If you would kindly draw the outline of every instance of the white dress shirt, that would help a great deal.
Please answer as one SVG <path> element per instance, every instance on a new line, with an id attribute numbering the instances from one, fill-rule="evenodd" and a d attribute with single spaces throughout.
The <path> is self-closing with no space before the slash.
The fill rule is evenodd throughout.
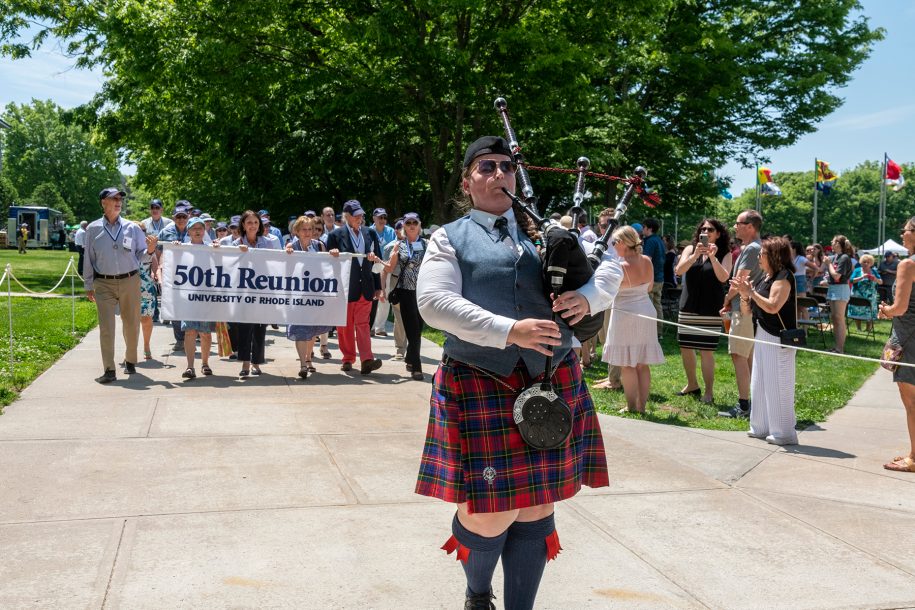
<path id="1" fill-rule="evenodd" d="M 454 335 L 465 341 L 485 347 L 503 348 L 507 346 L 509 333 L 516 320 L 505 316 L 497 315 L 470 301 L 462 296 L 462 278 L 455 249 L 451 244 L 444 229 L 440 227 L 431 237 L 419 274 L 417 285 L 417 302 L 423 318 L 430 326 Z M 623 273 L 615 252 L 611 249 L 603 258 L 593 276 L 577 291 L 588 300 L 591 315 L 610 307 L 622 281 Z M 495 238 L 499 238 L 499 231 L 493 227 L 498 216 L 474 209 L 470 213 L 470 218 L 489 231 Z M 518 244 L 518 226 L 511 208 L 503 214 L 508 220 L 508 230 L 514 241 Z"/>

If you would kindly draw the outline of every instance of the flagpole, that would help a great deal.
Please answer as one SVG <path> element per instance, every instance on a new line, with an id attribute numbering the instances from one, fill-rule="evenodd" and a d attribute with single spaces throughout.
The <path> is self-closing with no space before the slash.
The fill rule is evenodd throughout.
<path id="1" fill-rule="evenodd" d="M 812 243 L 817 243 L 818 209 L 818 191 L 817 187 L 818 169 L 818 161 L 815 157 L 814 180 L 814 189 L 812 227 Z"/>
<path id="2" fill-rule="evenodd" d="M 883 245 L 886 241 L 885 236 L 885 217 L 886 199 L 887 195 L 886 190 L 886 176 L 888 155 L 885 152 L 881 175 L 881 186 L 879 206 L 878 235 L 878 248 L 880 248 L 880 254 L 883 255 Z"/>
<path id="3" fill-rule="evenodd" d="M 759 166 L 757 161 L 756 164 L 756 211 L 760 212 L 761 208 L 760 197 L 760 191 L 759 170 Z"/>

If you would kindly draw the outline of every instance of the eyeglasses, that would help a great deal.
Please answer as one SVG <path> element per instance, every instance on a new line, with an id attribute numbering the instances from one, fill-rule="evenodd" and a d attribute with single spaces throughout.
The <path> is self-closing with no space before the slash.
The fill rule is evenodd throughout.
<path id="1" fill-rule="evenodd" d="M 902 233 L 915 232 L 915 228 L 906 228 L 902 230 Z"/>
<path id="2" fill-rule="evenodd" d="M 482 159 L 477 164 L 477 169 L 480 174 L 485 175 L 490 175 L 494 173 L 497 166 L 501 173 L 506 174 L 515 172 L 517 168 L 517 164 L 512 161 L 505 160 L 499 161 L 488 159 Z"/>
<path id="3" fill-rule="evenodd" d="M 742 221 L 735 221 L 735 225 L 748 225 L 752 224 L 750 222 Z"/>

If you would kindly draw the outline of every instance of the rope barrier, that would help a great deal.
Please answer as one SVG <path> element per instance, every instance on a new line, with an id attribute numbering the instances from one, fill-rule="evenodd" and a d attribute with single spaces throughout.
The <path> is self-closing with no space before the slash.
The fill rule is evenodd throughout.
<path id="1" fill-rule="evenodd" d="M 808 352 L 828 356 L 862 361 L 880 364 L 890 362 L 882 359 L 832 352 L 797 346 L 793 346 L 752 338 L 738 337 L 742 341 L 770 345 L 782 348 Z M 701 335 L 716 335 L 730 339 L 731 335 L 721 332 L 713 331 L 703 328 L 691 326 L 642 314 L 612 308 L 607 311 L 615 311 L 629 316 L 641 318 L 690 330 Z M 915 363 L 893 362 L 891 363 L 901 367 L 915 367 Z"/>
<path id="2" fill-rule="evenodd" d="M 69 275 L 74 265 L 73 257 L 70 258 L 63 274 L 58 282 L 50 290 L 43 292 L 37 292 L 30 289 L 23 285 L 13 273 L 11 264 L 7 265 L 6 273 L 25 291 L 30 294 L 38 296 L 42 296 L 52 294 L 63 282 Z"/>

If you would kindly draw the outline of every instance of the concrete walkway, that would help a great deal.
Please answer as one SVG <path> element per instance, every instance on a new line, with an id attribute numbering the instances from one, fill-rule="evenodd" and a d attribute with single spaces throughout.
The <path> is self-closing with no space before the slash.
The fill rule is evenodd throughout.
<path id="1" fill-rule="evenodd" d="M 392 339 L 373 340 L 385 366 L 370 378 L 339 372 L 339 358 L 317 361 L 318 373 L 301 382 L 292 342 L 269 330 L 265 376 L 238 381 L 239 364 L 213 357 L 215 376 L 183 383 L 184 354 L 171 354 L 171 329 L 156 326 L 153 361 L 139 364 L 139 374 L 102 388 L 91 380 L 101 372 L 97 330 L 31 385 L 0 419 L 0 608 L 462 608 L 463 572 L 439 547 L 448 536 L 453 507 L 412 493 L 427 418 L 430 384 L 407 380 L 401 363 L 391 361 Z M 556 509 L 563 554 L 547 568 L 538 600 L 539 608 L 915 608 L 915 475 L 887 472 L 880 465 L 906 447 L 904 413 L 889 374 L 881 370 L 828 422 L 800 434 L 801 446 L 782 450 L 739 433 L 696 430 L 601 416 L 613 486 L 584 492 Z M 431 373 L 440 350 L 430 343 L 424 350 Z"/>

